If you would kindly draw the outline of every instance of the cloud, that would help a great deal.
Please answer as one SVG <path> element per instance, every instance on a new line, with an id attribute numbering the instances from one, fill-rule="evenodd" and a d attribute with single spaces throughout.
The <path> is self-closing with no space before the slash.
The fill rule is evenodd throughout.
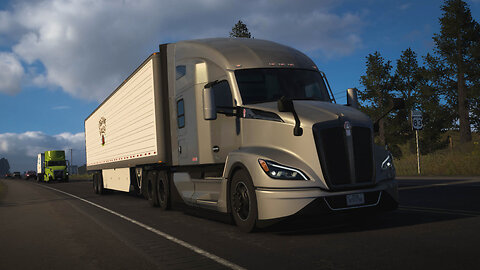
<path id="1" fill-rule="evenodd" d="M 24 70 L 20 62 L 14 54 L 10 53 L 0 52 L 0 92 L 8 94 L 14 94 L 20 92 L 21 88 L 21 80 L 24 74 Z"/>
<path id="2" fill-rule="evenodd" d="M 38 74 L 30 74 L 30 81 L 42 87 L 60 88 L 75 97 L 100 101 L 110 93 L 151 53 L 158 50 L 158 44 L 187 39 L 227 36 L 233 25 L 240 19 L 246 23 L 255 38 L 266 39 L 289 45 L 313 55 L 323 56 L 329 58 L 348 55 L 361 45 L 360 33 L 363 25 L 361 15 L 350 13 L 334 13 L 335 8 L 340 4 L 332 0 L 310 0 L 298 1 L 250 0 L 243 1 L 207 0 L 162 1 L 152 0 L 124 1 L 62 0 L 24 1 L 17 2 L 9 11 L 0 11 L 0 22 L 9 27 L 0 27 L 0 33 L 15 40 L 11 50 L 29 65 L 40 62 L 45 70 Z"/>
<path id="3" fill-rule="evenodd" d="M 48 135 L 38 131 L 30 131 L 23 133 L 6 133 L 0 134 L 0 158 L 4 157 L 8 159 L 12 171 L 19 171 L 36 170 L 36 160 L 39 153 L 50 150 L 66 150 L 67 159 L 70 159 L 70 149 L 73 149 L 73 159 L 74 165 L 81 165 L 85 164 L 85 150 L 84 133 L 78 133 L 74 134 L 70 133 L 63 133 L 56 135 Z"/>

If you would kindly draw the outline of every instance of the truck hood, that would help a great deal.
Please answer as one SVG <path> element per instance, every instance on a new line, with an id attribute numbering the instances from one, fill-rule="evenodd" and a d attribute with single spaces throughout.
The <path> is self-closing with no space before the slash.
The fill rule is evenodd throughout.
<path id="1" fill-rule="evenodd" d="M 370 117 L 356 109 L 346 106 L 322 101 L 302 100 L 293 100 L 294 106 L 301 122 L 301 127 L 310 127 L 319 122 L 342 121 L 349 121 L 353 124 L 362 126 L 371 127 L 372 123 Z M 293 125 L 295 124 L 295 120 L 291 112 L 279 112 L 278 109 L 277 102 L 264 103 L 247 105 L 246 107 L 275 113 L 281 117 L 284 122 Z"/>

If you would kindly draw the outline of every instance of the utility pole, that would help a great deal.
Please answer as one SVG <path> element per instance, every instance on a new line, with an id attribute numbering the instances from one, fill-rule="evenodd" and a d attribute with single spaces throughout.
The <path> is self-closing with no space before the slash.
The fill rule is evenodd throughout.
<path id="1" fill-rule="evenodd" d="M 71 169 L 73 165 L 73 150 L 74 149 L 70 148 L 71 159 L 70 160 L 70 170 L 69 168 L 70 174 L 72 174 L 72 169 Z"/>

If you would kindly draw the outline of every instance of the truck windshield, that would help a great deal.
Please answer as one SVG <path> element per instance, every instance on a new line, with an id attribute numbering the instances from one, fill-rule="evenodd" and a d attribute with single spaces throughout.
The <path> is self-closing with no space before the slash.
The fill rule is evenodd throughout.
<path id="1" fill-rule="evenodd" d="M 48 161 L 47 164 L 48 162 L 47 166 L 66 166 L 66 161 L 62 160 L 64 161 Z"/>
<path id="2" fill-rule="evenodd" d="M 267 102 L 278 101 L 282 96 L 294 100 L 308 100 L 331 101 L 323 79 L 320 73 L 316 71 L 300 69 L 289 69 L 267 68 L 265 69 L 252 69 L 236 70 L 235 74 L 237 82 L 244 105 Z"/>

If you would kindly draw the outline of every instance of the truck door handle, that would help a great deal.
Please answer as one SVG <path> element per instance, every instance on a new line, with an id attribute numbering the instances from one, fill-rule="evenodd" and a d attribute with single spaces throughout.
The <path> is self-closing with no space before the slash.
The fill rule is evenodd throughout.
<path id="1" fill-rule="evenodd" d="M 212 151 L 216 153 L 219 152 L 219 146 L 213 146 L 212 149 Z"/>
<path id="2" fill-rule="evenodd" d="M 178 148 L 178 151 L 181 155 L 182 151 L 182 147 L 180 145 Z"/>

